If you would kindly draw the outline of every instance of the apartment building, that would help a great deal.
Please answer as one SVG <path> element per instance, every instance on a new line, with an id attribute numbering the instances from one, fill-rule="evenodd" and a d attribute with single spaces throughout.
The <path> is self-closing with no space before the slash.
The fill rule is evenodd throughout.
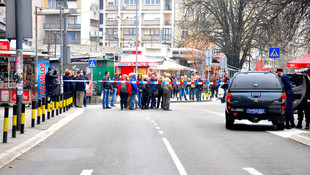
<path id="1" fill-rule="evenodd" d="M 99 31 L 99 0 L 67 0 L 68 7 L 70 12 L 67 16 L 67 37 L 68 43 L 71 48 L 71 52 L 94 52 L 98 51 L 99 41 L 99 37 L 103 35 Z M 40 49 L 53 53 L 55 50 L 55 46 L 57 52 L 59 51 L 60 37 L 60 12 L 59 6 L 65 7 L 64 0 L 44 0 L 44 4 L 42 4 L 42 0 L 35 0 L 33 1 L 34 7 L 36 4 L 40 5 L 40 1 L 43 8 L 40 12 L 38 18 L 38 36 L 39 40 L 38 44 Z M 63 21 L 62 19 L 62 31 L 63 29 Z"/>
<path id="2" fill-rule="evenodd" d="M 100 39 L 99 44 L 102 46 L 111 47 L 128 48 L 135 45 L 136 37 L 136 3 L 137 1 L 138 23 L 138 39 L 140 42 L 140 46 L 145 47 L 150 47 L 156 44 L 164 44 L 174 48 L 174 21 L 175 7 L 174 9 L 175 0 L 100 0 L 100 31 L 104 33 Z"/>

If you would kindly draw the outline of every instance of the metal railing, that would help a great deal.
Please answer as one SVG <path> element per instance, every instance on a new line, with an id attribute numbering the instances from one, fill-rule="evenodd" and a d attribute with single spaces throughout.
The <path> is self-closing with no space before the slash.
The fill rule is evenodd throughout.
<path id="1" fill-rule="evenodd" d="M 43 28 L 46 29 L 60 29 L 60 24 L 58 23 L 44 23 Z M 68 24 L 67 27 L 69 29 L 81 29 L 81 24 Z"/>

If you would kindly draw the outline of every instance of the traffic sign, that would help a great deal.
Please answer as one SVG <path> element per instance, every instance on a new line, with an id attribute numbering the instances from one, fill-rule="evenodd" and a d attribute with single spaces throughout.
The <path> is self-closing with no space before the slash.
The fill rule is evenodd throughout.
<path id="1" fill-rule="evenodd" d="M 10 43 L 7 41 L 0 41 L 0 51 L 6 51 L 10 50 Z"/>
<path id="2" fill-rule="evenodd" d="M 96 68 L 97 66 L 96 60 L 89 60 L 88 65 L 89 68 Z"/>
<path id="3" fill-rule="evenodd" d="M 269 48 L 269 58 L 280 58 L 280 48 Z"/>

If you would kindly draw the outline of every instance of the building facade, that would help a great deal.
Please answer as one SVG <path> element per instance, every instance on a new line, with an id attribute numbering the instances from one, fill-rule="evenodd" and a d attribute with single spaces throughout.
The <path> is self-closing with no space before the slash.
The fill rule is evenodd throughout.
<path id="1" fill-rule="evenodd" d="M 104 33 L 100 39 L 99 44 L 102 46 L 111 47 L 128 48 L 135 45 L 136 37 L 136 3 L 137 1 L 138 23 L 138 40 L 140 41 L 140 45 L 146 47 L 152 46 L 156 44 L 164 44 L 173 47 L 174 33 L 174 16 L 175 12 L 174 8 L 175 0 L 100 0 L 100 31 Z"/>

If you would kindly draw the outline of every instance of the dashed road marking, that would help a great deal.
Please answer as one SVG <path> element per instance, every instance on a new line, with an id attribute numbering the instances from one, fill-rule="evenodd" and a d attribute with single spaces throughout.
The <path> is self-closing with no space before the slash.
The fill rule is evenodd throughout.
<path id="1" fill-rule="evenodd" d="M 243 170 L 244 170 L 250 174 L 251 175 L 263 175 L 263 174 L 256 170 L 257 169 L 251 168 L 243 168 Z"/>
<path id="2" fill-rule="evenodd" d="M 164 133 L 164 132 L 160 130 L 159 132 L 158 130 L 159 134 L 163 135 Z"/>
<path id="3" fill-rule="evenodd" d="M 156 129 L 159 130 L 160 130 L 160 127 L 157 126 Z"/>
<path id="4" fill-rule="evenodd" d="M 154 126 L 157 126 L 159 124 L 155 123 L 154 122 Z"/>
<path id="5" fill-rule="evenodd" d="M 151 120 L 152 123 L 155 123 L 155 121 Z"/>
<path id="6" fill-rule="evenodd" d="M 166 138 L 162 138 L 163 141 L 168 151 L 176 166 L 178 170 L 180 175 L 187 175 L 187 173 L 184 167 L 176 154 L 174 150 L 167 139 Z"/>
<path id="7" fill-rule="evenodd" d="M 83 170 L 80 175 L 91 175 L 93 171 L 94 170 Z"/>

